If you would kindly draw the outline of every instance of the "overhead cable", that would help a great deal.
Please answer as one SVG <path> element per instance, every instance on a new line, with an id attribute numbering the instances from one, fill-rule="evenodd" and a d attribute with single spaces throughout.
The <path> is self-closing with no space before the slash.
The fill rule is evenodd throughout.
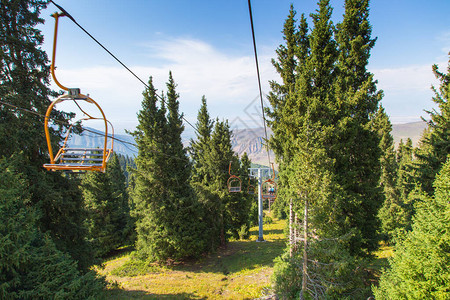
<path id="1" fill-rule="evenodd" d="M 256 43 L 255 34 L 252 15 L 251 2 L 252 1 L 248 0 L 249 15 L 250 19 L 252 35 L 254 49 L 254 53 L 256 66 L 257 76 L 259 88 L 259 93 L 261 105 L 262 113 L 266 143 L 266 148 L 268 157 L 269 165 L 269 167 L 271 163 L 270 156 L 268 142 L 268 138 L 266 122 L 265 116 L 263 99 L 262 92 L 260 75 Z"/>
<path id="2" fill-rule="evenodd" d="M 110 51 L 93 36 L 76 21 L 66 10 L 59 5 L 54 2 L 55 1 L 50 0 L 51 4 L 52 3 L 66 15 L 75 24 L 93 40 L 111 56 L 121 65 L 129 72 L 139 81 L 147 88 L 150 86 L 146 83 L 139 77 L 128 67 L 120 60 Z M 182 115 L 181 114 L 181 118 L 189 125 L 198 133 L 199 133 L 197 128 L 193 125 Z M 157 94 L 156 95 L 157 97 L 167 105 L 167 104 L 163 97 L 162 97 Z"/>

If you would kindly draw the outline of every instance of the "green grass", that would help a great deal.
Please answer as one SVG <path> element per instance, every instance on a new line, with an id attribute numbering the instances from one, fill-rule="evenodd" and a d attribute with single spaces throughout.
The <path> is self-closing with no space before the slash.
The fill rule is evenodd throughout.
<path id="1" fill-rule="evenodd" d="M 270 288 L 270 278 L 273 272 L 273 260 L 282 253 L 285 246 L 283 230 L 286 221 L 273 219 L 273 223 L 264 225 L 264 236 L 265 242 L 256 242 L 258 235 L 258 227 L 252 228 L 250 239 L 243 241 L 230 241 L 227 248 L 196 261 L 190 261 L 168 267 L 145 263 L 134 260 L 131 252 L 120 253 L 116 256 L 108 259 L 96 271 L 105 276 L 110 284 L 108 292 L 108 299 L 250 299 L 259 297 L 262 293 Z"/>
<path id="2" fill-rule="evenodd" d="M 372 275 L 371 281 L 371 285 L 378 286 L 379 279 L 384 269 L 387 269 L 389 266 L 389 261 L 388 261 L 393 255 L 393 247 L 387 245 L 381 242 L 380 247 L 378 250 L 374 252 L 375 258 L 369 267 L 369 271 Z"/>

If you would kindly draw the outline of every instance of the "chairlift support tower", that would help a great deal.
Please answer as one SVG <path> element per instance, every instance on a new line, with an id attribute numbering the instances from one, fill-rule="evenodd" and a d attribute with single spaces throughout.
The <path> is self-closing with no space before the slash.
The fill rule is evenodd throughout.
<path id="1" fill-rule="evenodd" d="M 266 177 L 271 177 L 270 174 L 271 168 L 249 168 L 249 176 L 252 177 L 256 177 L 258 180 L 258 215 L 259 233 L 258 237 L 257 242 L 261 242 L 265 241 L 263 237 L 263 199 L 262 192 L 263 176 Z M 263 175 L 268 174 L 265 176 Z"/>

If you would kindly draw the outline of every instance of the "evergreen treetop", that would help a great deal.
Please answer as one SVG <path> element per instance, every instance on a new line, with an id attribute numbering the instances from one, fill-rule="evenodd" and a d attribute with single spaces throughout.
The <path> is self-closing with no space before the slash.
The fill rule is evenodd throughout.
<path id="1" fill-rule="evenodd" d="M 436 175 L 444 163 L 447 155 L 450 151 L 450 105 L 449 101 L 450 97 L 450 53 L 449 55 L 449 61 L 447 69 L 447 73 L 440 72 L 437 65 L 433 65 L 433 72 L 440 83 L 439 88 L 433 87 L 435 95 L 432 100 L 437 105 L 438 110 L 427 111 L 431 119 L 427 122 L 429 127 L 428 132 L 424 134 L 421 140 L 420 147 L 415 153 L 418 161 L 414 164 L 418 174 L 418 179 L 421 183 L 423 188 L 429 195 L 433 195 L 433 188 L 432 183 Z"/>

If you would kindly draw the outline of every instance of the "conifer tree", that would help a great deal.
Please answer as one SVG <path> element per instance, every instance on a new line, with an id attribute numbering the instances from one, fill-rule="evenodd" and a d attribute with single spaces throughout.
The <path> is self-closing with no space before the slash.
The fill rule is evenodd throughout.
<path id="1" fill-rule="evenodd" d="M 214 123 L 215 123 L 210 117 L 207 107 L 206 97 L 203 95 L 201 106 L 198 113 L 196 126 L 197 130 L 196 135 L 196 140 L 191 140 L 189 149 L 193 164 L 191 182 L 202 208 L 203 215 L 202 220 L 206 225 L 205 235 L 206 237 L 206 246 L 208 251 L 215 251 L 221 243 L 220 236 L 221 230 L 223 223 L 223 208 L 218 194 L 213 179 L 217 171 L 214 165 L 208 162 Z"/>
<path id="2" fill-rule="evenodd" d="M 384 201 L 378 215 L 381 223 L 381 233 L 383 234 L 386 241 L 390 241 L 394 236 L 398 228 L 405 228 L 407 221 L 403 203 L 400 198 L 399 190 L 397 188 L 397 177 L 398 167 L 393 138 L 391 134 L 392 126 L 389 119 L 381 105 L 373 121 L 373 126 L 380 139 L 380 142 L 379 146 L 382 153 L 380 157 L 381 173 L 379 185 L 383 190 Z"/>
<path id="3" fill-rule="evenodd" d="M 209 186 L 211 192 L 215 197 L 213 210 L 215 211 L 212 221 L 215 223 L 214 230 L 220 246 L 225 246 L 228 236 L 227 232 L 232 228 L 232 224 L 230 210 L 230 205 L 240 197 L 234 193 L 229 193 L 227 187 L 227 181 L 229 177 L 228 170 L 230 162 L 232 163 L 231 174 L 237 174 L 239 169 L 239 160 L 234 154 L 231 144 L 231 132 L 229 126 L 228 121 L 222 121 L 216 120 L 214 128 L 211 137 L 209 151 L 206 156 L 206 162 L 211 178 Z"/>
<path id="4" fill-rule="evenodd" d="M 287 201 L 293 197 L 291 188 L 289 190 L 288 179 L 289 175 L 284 171 L 293 155 L 293 149 L 288 144 L 297 137 L 298 133 L 295 115 L 299 113 L 297 105 L 296 96 L 297 77 L 305 71 L 306 62 L 310 52 L 309 47 L 308 25 L 305 17 L 302 13 L 299 27 L 295 18 L 296 13 L 292 4 L 288 16 L 285 21 L 283 29 L 283 38 L 285 41 L 285 45 L 280 45 L 276 51 L 278 60 L 272 59 L 272 63 L 282 80 L 282 84 L 274 81 L 270 82 L 271 90 L 268 97 L 271 108 L 266 111 L 269 118 L 268 123 L 274 133 L 269 142 L 271 147 L 275 153 L 279 166 L 279 184 L 285 188 L 280 190 L 278 199 L 275 205 L 275 211 L 286 209 L 287 205 Z M 292 114 L 292 117 L 285 117 Z M 278 214 L 283 215 L 280 211 Z"/>
<path id="5" fill-rule="evenodd" d="M 240 160 L 239 175 L 242 181 L 242 190 L 240 194 L 237 202 L 234 208 L 233 228 L 232 233 L 235 239 L 239 238 L 241 239 L 248 238 L 249 234 L 250 224 L 251 220 L 251 216 L 255 214 L 255 211 L 252 211 L 252 207 L 257 208 L 251 204 L 256 203 L 255 195 L 249 194 L 249 169 L 251 166 L 251 161 L 246 152 L 245 151 Z"/>
<path id="6" fill-rule="evenodd" d="M 448 233 L 450 229 L 450 159 L 443 166 L 434 183 L 435 193 L 433 197 L 428 197 L 423 191 L 420 200 L 416 202 L 416 213 L 413 219 L 412 231 L 405 234 L 396 244 L 394 256 L 390 261 L 390 268 L 381 275 L 379 288 L 374 288 L 376 299 L 447 299 L 450 292 L 450 272 L 448 268 L 450 264 L 450 257 L 449 253 L 450 237 Z"/>
<path id="7" fill-rule="evenodd" d="M 88 231 L 88 239 L 91 242 L 97 256 L 101 257 L 123 245 L 130 230 L 128 199 L 125 187 L 125 177 L 121 170 L 117 156 L 114 154 L 108 163 L 107 168 L 105 173 L 93 172 L 88 173 L 83 177 L 81 185 L 87 212 L 87 216 L 85 221 Z"/>
<path id="8" fill-rule="evenodd" d="M 41 48 L 44 37 L 36 26 L 45 22 L 39 16 L 41 10 L 47 6 L 47 1 L 31 0 L 22 1 L 16 0 L 5 0 L 0 3 L 0 34 L 1 45 L 0 78 L 1 85 L 0 92 L 0 97 L 4 102 L 45 115 L 47 108 L 50 103 L 49 96 L 57 95 L 49 89 L 49 64 L 47 55 Z M 24 151 L 27 158 L 35 164 L 40 165 L 46 160 L 47 147 L 44 132 L 42 128 L 43 121 L 40 116 L 22 112 L 16 112 L 8 106 L 1 104 L 0 109 L 0 145 L 1 143 L 0 156 L 8 156 L 17 151 Z M 68 115 L 55 110 L 51 117 L 60 121 L 66 121 Z M 52 132 L 56 141 L 61 132 L 61 128 L 55 127 Z"/>
<path id="9" fill-rule="evenodd" d="M 197 130 L 196 137 L 196 141 L 191 139 L 190 144 L 190 154 L 193 162 L 193 166 L 192 183 L 195 185 L 200 184 L 204 185 L 208 185 L 208 182 L 211 178 L 211 171 L 206 169 L 206 154 L 209 150 L 212 131 L 215 122 L 211 120 L 207 107 L 207 101 L 205 95 L 202 98 L 202 104 L 198 113 L 196 126 Z"/>
<path id="10" fill-rule="evenodd" d="M 413 146 L 412 141 L 409 137 L 404 145 L 402 140 L 399 145 L 397 156 L 398 165 L 396 185 L 396 189 L 399 195 L 402 208 L 402 218 L 405 222 L 398 223 L 397 227 L 408 229 L 410 229 L 411 222 L 411 218 L 413 214 L 413 204 L 410 200 L 409 195 L 416 187 L 416 175 L 415 171 L 413 167 Z"/>
<path id="11" fill-rule="evenodd" d="M 345 203 L 341 204 L 348 221 L 343 224 L 343 233 L 356 228 L 355 237 L 350 240 L 351 253 L 355 255 L 363 255 L 367 251 L 374 251 L 378 246 L 377 239 L 377 231 L 379 226 L 376 215 L 382 202 L 382 192 L 378 185 L 380 177 L 380 159 L 379 138 L 377 134 L 372 128 L 372 121 L 378 109 L 378 104 L 382 96 L 382 92 L 377 90 L 373 74 L 367 71 L 368 60 L 376 39 L 371 38 L 371 26 L 368 19 L 369 15 L 369 1 L 346 0 L 345 5 L 345 12 L 343 21 L 337 25 L 336 37 L 339 53 L 336 71 L 335 91 L 337 108 L 337 114 L 336 139 L 331 147 L 327 147 L 330 157 L 335 159 L 335 170 L 336 178 L 345 193 L 344 198 Z"/>
<path id="12" fill-rule="evenodd" d="M 102 279 L 97 277 L 93 270 L 81 275 L 77 267 L 77 263 L 67 254 L 57 249 L 54 242 L 48 235 L 41 233 L 36 225 L 39 214 L 38 210 L 29 204 L 31 196 L 26 187 L 27 183 L 17 167 L 24 159 L 14 155 L 7 159 L 0 159 L 0 211 L 0 238 L 1 242 L 0 253 L 1 260 L 0 269 L 0 299 L 47 299 L 54 298 L 75 299 L 102 298 L 105 283 Z"/>
<path id="13" fill-rule="evenodd" d="M 272 126 L 279 126 L 279 131 L 274 130 L 274 147 L 284 161 L 280 166 L 280 177 L 283 181 L 281 194 L 290 200 L 300 222 L 301 239 L 292 245 L 299 252 L 291 251 L 292 255 L 285 263 L 302 268 L 301 285 L 297 290 L 302 297 L 337 298 L 347 293 L 360 293 L 361 298 L 368 291 L 364 289 L 364 277 L 359 272 L 363 257 L 376 248 L 378 226 L 376 216 L 381 200 L 381 191 L 378 187 L 380 174 L 379 149 L 379 139 L 371 121 L 377 111 L 381 93 L 377 91 L 373 77 L 366 69 L 370 50 L 375 42 L 370 38 L 371 30 L 368 20 L 368 1 L 346 1 L 344 21 L 335 28 L 331 20 L 332 9 L 328 0 L 318 2 L 318 9 L 311 17 L 313 21 L 312 31 L 304 37 L 305 45 L 297 53 L 305 55 L 296 68 L 295 94 L 284 96 L 283 106 L 271 106 L 277 112 L 272 115 Z M 329 240 L 335 242 L 331 250 Z M 298 281 L 288 277 L 289 282 Z M 286 137 L 277 137 L 281 132 Z"/>
<path id="14" fill-rule="evenodd" d="M 190 172 L 190 164 L 181 141 L 181 134 L 184 128 L 182 124 L 182 117 L 178 111 L 179 105 L 175 82 L 170 73 L 168 84 L 167 99 L 163 95 L 159 107 L 155 88 L 150 78 L 149 87 L 144 91 L 143 96 L 142 108 L 138 115 L 139 124 L 133 135 L 138 145 L 139 152 L 136 162 L 137 167 L 134 173 L 134 189 L 132 194 L 137 235 L 136 246 L 139 258 L 163 262 L 169 259 L 179 260 L 188 257 L 198 256 L 205 250 L 204 235 L 204 226 L 201 222 L 201 213 L 199 204 L 189 184 Z M 167 100 L 167 109 L 164 104 Z"/>
<path id="15" fill-rule="evenodd" d="M 417 171 L 418 181 L 422 184 L 423 190 L 432 196 L 433 192 L 432 182 L 444 163 L 447 155 L 450 151 L 450 105 L 449 101 L 450 97 L 450 52 L 449 54 L 449 61 L 447 69 L 447 73 L 440 72 L 437 65 L 433 65 L 433 72 L 440 83 L 439 88 L 433 87 L 435 95 L 432 100 L 437 105 L 438 110 L 427 111 L 431 119 L 428 122 L 429 132 L 423 135 L 418 151 L 415 153 L 417 160 L 415 163 L 415 168 Z"/>
<path id="16" fill-rule="evenodd" d="M 84 216 L 81 194 L 78 190 L 78 180 L 69 176 L 63 176 L 59 173 L 43 171 L 42 165 L 47 159 L 47 147 L 43 127 L 44 120 L 38 115 L 15 109 L 0 103 L 0 157 L 10 157 L 13 153 L 23 152 L 20 170 L 24 177 L 30 196 L 31 205 L 39 209 L 39 217 L 36 226 L 43 232 L 48 232 L 59 250 L 69 253 L 77 262 L 80 269 L 86 270 L 92 262 L 92 256 L 85 242 L 86 231 L 82 224 Z M 49 97 L 57 95 L 49 87 L 49 65 L 47 55 L 41 48 L 43 37 L 40 31 L 36 26 L 43 23 L 43 19 L 39 17 L 41 9 L 46 7 L 48 1 L 28 0 L 24 1 L 12 0 L 5 0 L 0 3 L 0 38 L 1 42 L 0 57 L 0 98 L 6 103 L 44 115 L 50 103 Z M 56 122 L 51 128 L 52 141 L 59 142 L 64 129 L 64 124 L 72 115 L 54 110 L 50 118 Z"/>

